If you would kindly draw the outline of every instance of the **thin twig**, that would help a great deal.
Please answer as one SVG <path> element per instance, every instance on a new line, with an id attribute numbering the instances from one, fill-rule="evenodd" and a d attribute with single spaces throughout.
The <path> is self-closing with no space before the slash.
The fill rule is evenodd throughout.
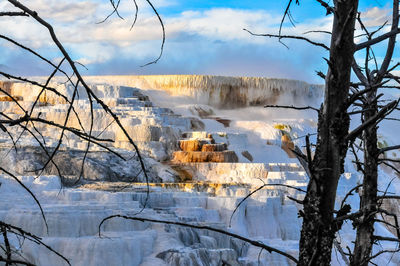
<path id="1" fill-rule="evenodd" d="M 246 29 L 242 29 L 245 31 L 254 36 L 266 37 L 284 39 L 293 39 L 302 40 L 307 42 L 313 45 L 321 47 L 328 51 L 329 51 L 329 47 L 322 43 L 319 43 L 311 40 L 305 37 L 290 35 L 285 35 L 267 34 L 257 34 L 250 31 Z"/>
<path id="2" fill-rule="evenodd" d="M 264 108 L 282 108 L 286 109 L 303 110 L 313 110 L 317 112 L 319 112 L 319 109 L 310 106 L 298 107 L 292 105 L 288 106 L 290 105 L 265 105 Z"/>

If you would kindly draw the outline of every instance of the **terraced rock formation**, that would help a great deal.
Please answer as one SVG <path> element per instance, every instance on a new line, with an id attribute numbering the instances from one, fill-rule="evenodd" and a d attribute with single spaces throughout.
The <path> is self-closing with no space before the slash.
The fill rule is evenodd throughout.
<path id="1" fill-rule="evenodd" d="M 147 90 L 155 90 L 168 92 L 171 96 L 186 97 L 193 99 L 199 104 L 204 104 L 219 108 L 236 108 L 250 106 L 262 106 L 266 104 L 276 104 L 282 101 L 282 96 L 287 97 L 299 103 L 312 100 L 322 96 L 323 91 L 322 86 L 310 84 L 301 81 L 258 77 L 235 77 L 196 75 L 149 75 L 147 76 L 111 76 L 89 77 L 87 78 L 93 82 L 99 82 L 136 87 Z"/>
<path id="2" fill-rule="evenodd" d="M 302 193 L 286 186 L 305 189 L 307 182 L 306 174 L 290 150 L 295 146 L 295 137 L 309 130 L 308 123 L 290 120 L 265 122 L 253 122 L 254 116 L 245 121 L 236 113 L 218 113 L 223 109 L 253 106 L 260 114 L 264 108 L 256 106 L 268 103 L 277 103 L 287 96 L 298 97 L 299 102 L 319 95 L 319 87 L 300 82 L 251 78 L 230 78 L 202 76 L 162 77 L 92 77 L 92 89 L 120 118 L 122 123 L 143 154 L 150 179 L 147 185 L 125 135 L 98 106 L 94 106 L 94 134 L 100 138 L 113 139 L 107 146 L 132 159 L 123 162 L 100 147 L 91 146 L 82 179 L 76 187 L 62 188 L 58 173 L 51 164 L 38 179 L 31 175 L 39 173 L 46 157 L 32 138 L 25 134 L 19 141 L 19 149 L 12 150 L 7 134 L 0 132 L 0 146 L 1 166 L 18 175 L 19 179 L 36 193 L 43 206 L 49 226 L 48 235 L 38 208 L 28 194 L 7 176 L 0 176 L 0 220 L 10 222 L 42 237 L 45 242 L 71 260 L 72 265 L 259 265 L 294 265 L 289 260 L 276 254 L 270 254 L 235 239 L 213 232 L 115 218 L 105 223 L 101 230 L 103 237 L 98 237 L 98 227 L 102 219 L 113 214 L 132 216 L 139 212 L 142 217 L 207 225 L 230 231 L 274 246 L 296 256 L 300 222 L 297 216 L 299 206 L 287 197 L 302 199 Z M 72 134 L 68 134 L 55 160 L 60 167 L 64 181 L 76 181 L 80 171 L 80 161 L 87 146 Z M 38 265 L 63 265 L 60 259 L 33 243 L 21 243 L 14 237 L 11 241 L 14 248 L 22 251 L 24 258 Z M 40 97 L 40 105 L 35 114 L 58 123 L 63 123 L 66 115 L 65 101 L 48 93 Z M 2 83 L 1 85 L 27 109 L 35 99 L 41 88 L 21 83 Z M 89 101 L 81 88 L 74 108 L 81 114 L 81 122 L 75 116 L 67 123 L 71 127 L 88 129 L 90 120 Z M 55 146 L 60 132 L 53 128 L 44 126 L 40 129 L 50 150 Z M 24 115 L 7 97 L 0 97 L 0 106 L 5 113 L 13 117 Z M 173 106 L 172 97 L 161 101 L 162 91 L 170 93 L 168 97 L 183 96 L 191 98 L 184 107 Z M 73 88 L 60 83 L 50 84 L 70 97 Z M 204 114 L 190 112 L 199 104 L 207 104 Z M 273 125 L 290 124 L 286 135 Z M 260 190 L 236 208 L 245 197 L 261 186 Z M 217 122 L 223 116 L 229 123 Z M 15 130 L 10 132 L 16 136 L 21 132 Z M 261 126 L 256 130 L 249 125 Z M 139 89 L 132 85 L 144 86 Z M 107 83 L 100 83 L 103 78 Z"/>
<path id="3" fill-rule="evenodd" d="M 219 163 L 226 162 L 238 162 L 238 158 L 235 152 L 227 149 L 227 143 L 216 143 L 212 135 L 206 132 L 186 132 L 181 135 L 183 135 L 184 139 L 179 140 L 179 146 L 182 151 L 177 151 L 173 153 L 173 157 L 172 161 L 175 163 L 208 162 L 215 162 Z"/>
<path id="4" fill-rule="evenodd" d="M 34 206 L 30 197 L 8 178 L 2 177 L 3 184 L 0 188 L 0 220 L 11 223 L 35 234 L 43 237 L 43 241 L 68 258 L 73 265 L 224 265 L 248 265 L 257 264 L 259 250 L 241 241 L 213 232 L 173 226 L 126 220 L 118 218 L 108 221 L 101 227 L 101 237 L 98 236 L 98 226 L 103 218 L 114 214 L 135 215 L 147 201 L 147 208 L 139 215 L 143 217 L 207 225 L 226 230 L 230 230 L 261 241 L 273 242 L 276 247 L 287 250 L 294 255 L 298 233 L 288 217 L 297 212 L 297 207 L 284 197 L 286 190 L 268 189 L 263 190 L 255 197 L 250 199 L 242 205 L 231 218 L 232 212 L 242 198 L 252 190 L 251 186 L 228 184 L 215 185 L 207 183 L 152 183 L 150 197 L 146 200 L 146 184 L 96 182 L 76 188 L 66 188 L 61 191 L 58 176 L 49 176 L 38 179 L 20 176 L 21 180 L 32 188 L 43 204 L 49 228 L 48 235 L 38 208 Z M 22 247 L 24 258 L 37 265 L 64 265 L 63 261 L 44 248 L 25 240 Z M 293 265 L 276 254 L 262 254 L 261 259 L 265 265 L 277 264 L 284 265 Z M 17 238 L 10 238 L 11 242 L 16 248 L 20 246 Z M 13 203 L 6 199 L 13 196 Z"/>

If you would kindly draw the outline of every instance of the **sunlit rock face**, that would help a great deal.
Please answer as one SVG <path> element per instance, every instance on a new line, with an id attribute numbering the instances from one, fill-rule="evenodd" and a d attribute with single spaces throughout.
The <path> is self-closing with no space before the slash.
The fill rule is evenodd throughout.
<path id="1" fill-rule="evenodd" d="M 98 226 L 103 218 L 116 214 L 206 225 L 225 230 L 265 243 L 297 257 L 301 221 L 298 217 L 299 206 L 287 196 L 300 201 L 304 196 L 300 189 L 306 189 L 307 175 L 290 150 L 295 146 L 304 147 L 304 135 L 316 133 L 316 114 L 264 109 L 263 104 L 314 105 L 322 94 L 321 87 L 297 81 L 260 78 L 246 78 L 199 76 L 112 76 L 108 77 L 88 77 L 92 89 L 119 117 L 126 130 L 142 152 L 149 179 L 147 184 L 133 150 L 122 131 L 96 103 L 93 110 L 93 133 L 100 138 L 113 140 L 106 145 L 130 160 L 122 160 L 103 149 L 91 145 L 82 173 L 81 160 L 88 145 L 68 133 L 55 160 L 60 167 L 62 177 L 51 162 L 45 170 L 41 171 L 47 157 L 40 149 L 34 139 L 26 135 L 21 138 L 17 150 L 13 149 L 6 133 L 0 131 L 1 165 L 17 175 L 19 180 L 34 192 L 42 204 L 49 227 L 47 231 L 38 207 L 29 194 L 11 178 L 4 175 L 0 175 L 0 220 L 11 223 L 42 237 L 43 241 L 68 258 L 73 265 L 270 265 L 294 265 L 291 261 L 275 253 L 269 253 L 238 240 L 213 232 L 160 224 L 126 220 L 118 218 L 105 222 L 100 230 L 103 237 L 98 237 Z M 65 121 L 67 108 L 64 101 L 52 93 L 38 96 L 41 88 L 21 83 L 0 83 L 5 90 L 27 109 L 38 98 L 38 108 L 35 114 L 61 124 Z M 37 265 L 65 265 L 63 261 L 42 246 L 26 241 L 22 243 L 15 237 L 10 236 L 11 244 L 24 258 Z M 73 115 L 68 122 L 69 127 L 89 129 L 91 122 L 90 104 L 84 90 L 79 87 L 79 97 L 74 106 L 81 116 L 81 122 Z M 2 111 L 12 117 L 20 117 L 24 113 L 5 95 L 1 95 L 0 100 Z M 47 126 L 39 127 L 50 150 L 56 145 L 60 131 Z M 342 200 L 348 189 L 356 186 L 357 176 L 347 173 L 339 185 L 338 198 Z M 353 235 L 350 224 L 341 239 L 343 249 L 350 245 Z M 74 88 L 54 82 L 53 87 L 71 97 Z M 332 265 L 344 265 L 343 261 L 333 255 Z M 348 172 L 355 173 L 350 163 L 345 168 Z M 400 262 L 395 255 L 391 261 L 397 266 Z M 61 183 L 75 186 L 61 188 Z M 16 137 L 22 131 L 11 131 Z M 261 186 L 258 192 L 246 197 Z M 4 253 L 0 248 L 0 255 L 4 257 Z M 81 173 L 81 181 L 76 183 Z M 41 177 L 32 176 L 41 173 Z"/>
<path id="2" fill-rule="evenodd" d="M 102 144 L 121 153 L 126 154 L 126 158 L 119 158 L 105 149 L 95 145 L 90 145 L 88 154 L 83 168 L 81 161 L 88 147 L 87 142 L 83 142 L 79 137 L 67 131 L 63 132 L 60 128 L 49 125 L 37 123 L 34 129 L 31 124 L 27 125 L 42 143 L 48 147 L 48 154 L 42 151 L 38 143 L 32 135 L 16 126 L 10 127 L 9 132 L 0 131 L 0 137 L 2 152 L 6 159 L 1 161 L 0 165 L 11 172 L 19 175 L 30 174 L 55 174 L 65 176 L 78 176 L 87 180 L 107 180 L 144 181 L 143 176 L 134 153 L 134 148 L 123 131 L 113 120 L 112 116 L 106 113 L 97 103 L 93 103 L 93 108 L 90 112 L 90 101 L 83 88 L 79 87 L 79 97 L 75 100 L 73 112 L 68 115 L 68 106 L 65 99 L 50 91 L 41 92 L 41 87 L 19 82 L 3 82 L 1 85 L 5 92 L 0 98 L 0 106 L 4 114 L 15 118 L 23 116 L 24 112 L 20 106 L 29 111 L 35 104 L 33 115 L 57 124 L 62 125 L 67 121 L 66 126 L 74 129 L 88 132 L 91 127 L 92 135 L 99 139 L 106 140 Z M 180 133 L 190 130 L 200 130 L 204 128 L 204 124 L 198 119 L 194 117 L 185 117 L 175 114 L 171 109 L 154 106 L 147 96 L 142 93 L 140 89 L 123 86 L 113 86 L 102 84 L 100 85 L 91 85 L 91 89 L 102 99 L 119 118 L 121 123 L 128 134 L 140 150 L 149 166 L 149 181 L 174 180 L 174 171 L 168 173 L 163 166 L 156 162 L 169 161 L 173 152 L 177 150 Z M 51 83 L 49 86 L 71 99 L 74 90 L 72 86 L 61 83 Z M 59 168 L 55 167 L 53 163 L 48 163 L 46 169 L 42 170 L 54 148 L 58 146 L 61 134 L 65 135 L 60 145 L 60 151 L 54 159 Z M 12 149 L 12 144 L 9 134 L 18 140 L 23 149 Z M 10 96 L 17 100 L 19 105 L 12 101 Z M 40 135 L 35 132 L 40 130 Z"/>
<path id="3" fill-rule="evenodd" d="M 294 80 L 251 77 L 230 77 L 218 76 L 196 75 L 157 75 L 155 76 L 107 76 L 92 78 L 88 78 L 93 81 L 105 80 L 108 82 L 116 82 L 129 86 L 136 87 L 148 90 L 155 90 L 166 91 L 171 95 L 180 97 L 185 96 L 195 100 L 196 103 L 209 105 L 219 108 L 235 108 L 249 106 L 261 106 L 267 104 L 274 104 L 291 101 L 298 103 L 308 102 L 313 99 L 320 97 L 323 93 L 322 86 L 309 84 L 305 82 Z"/>
<path id="4" fill-rule="evenodd" d="M 198 132 L 194 131 L 192 132 L 186 132 L 182 134 L 183 139 L 179 140 L 179 146 L 181 150 L 174 152 L 172 162 L 177 163 L 190 163 L 197 162 L 201 163 L 210 162 L 215 162 L 219 163 L 228 162 L 238 162 L 238 158 L 235 152 L 227 149 L 227 143 L 216 143 L 216 142 L 211 133 L 203 132 L 204 131 Z"/>
<path id="5" fill-rule="evenodd" d="M 281 145 L 282 149 L 287 153 L 290 158 L 296 158 L 295 154 L 291 151 L 295 149 L 295 146 L 293 142 L 290 138 L 290 137 L 286 135 L 282 135 L 281 140 L 282 144 Z"/>
<path id="6" fill-rule="evenodd" d="M 181 162 L 179 163 L 186 162 L 184 163 L 199 162 L 201 163 L 206 162 L 216 162 L 220 163 L 227 162 L 237 162 L 238 158 L 234 151 L 198 151 L 192 152 L 182 151 L 178 151 L 174 153 L 173 162 Z"/>
<path id="7" fill-rule="evenodd" d="M 294 198 L 302 198 L 297 192 L 276 185 L 283 184 L 304 188 L 306 177 L 299 164 L 285 153 L 279 130 L 269 135 L 275 142 L 269 146 L 266 139 L 253 136 L 239 129 L 236 119 L 218 114 L 219 110 L 280 102 L 282 96 L 294 99 L 297 94 L 309 97 L 318 92 L 318 87 L 299 82 L 269 79 L 196 76 L 103 77 L 90 84 L 92 90 L 116 113 L 127 132 L 142 152 L 148 172 L 151 193 L 147 196 L 145 179 L 128 139 L 107 114 L 96 103 L 92 112 L 88 112 L 90 103 L 83 89 L 79 87 L 79 97 L 73 106 L 80 117 L 71 116 L 66 126 L 87 130 L 93 121 L 93 133 L 96 137 L 113 140 L 106 145 L 130 160 L 124 160 L 92 144 L 82 169 L 82 160 L 88 145 L 68 132 L 59 152 L 53 159 L 58 168 L 51 163 L 42 171 L 48 157 L 31 137 L 24 135 L 17 150 L 12 149 L 6 134 L 2 133 L 1 166 L 8 169 L 33 190 L 43 204 L 49 229 L 48 233 L 37 207 L 27 193 L 8 177 L 2 177 L 0 191 L 0 219 L 14 224 L 42 237 L 45 242 L 71 260 L 74 265 L 258 265 L 257 250 L 243 242 L 214 232 L 116 219 L 105 223 L 102 229 L 104 238 L 98 238 L 98 226 L 102 219 L 113 214 L 133 215 L 146 205 L 141 215 L 152 218 L 205 224 L 267 243 L 279 239 L 277 247 L 296 256 L 300 222 L 297 218 L 298 207 L 284 195 L 290 195 Z M 25 108 L 29 108 L 38 98 L 36 115 L 62 125 L 66 119 L 67 107 L 63 99 L 49 92 L 40 95 L 40 88 L 22 83 L 9 83 L 1 85 Z M 23 251 L 23 256 L 38 265 L 62 265 L 62 261 L 44 248 L 28 242 L 21 247 L 17 239 L 11 238 L 13 245 Z M 50 152 L 56 145 L 60 131 L 48 126 L 39 126 Z M 13 117 L 24 115 L 6 95 L 0 101 L 3 111 Z M 269 257 L 262 254 L 262 265 L 293 265 L 286 259 L 272 253 Z M 173 99 L 185 97 L 183 103 L 193 103 L 186 114 L 179 114 Z M 73 87 L 54 82 L 50 85 L 70 98 L 73 92 Z M 264 183 L 272 184 L 246 200 L 232 215 L 241 200 Z M 161 106 L 154 99 L 154 91 L 169 94 Z M 79 184 L 80 188 L 65 188 L 60 191 L 61 184 Z M 14 194 L 13 209 L 6 199 Z M 258 156 L 266 150 L 268 157 Z M 43 176 L 34 180 L 33 174 Z M 19 130 L 11 133 L 18 136 Z"/>

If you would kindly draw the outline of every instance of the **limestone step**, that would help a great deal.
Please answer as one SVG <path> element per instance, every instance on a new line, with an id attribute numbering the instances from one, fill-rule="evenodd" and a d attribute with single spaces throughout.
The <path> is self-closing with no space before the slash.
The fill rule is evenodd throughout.
<path id="1" fill-rule="evenodd" d="M 171 192 L 177 193 L 179 194 L 173 194 L 173 197 L 191 197 L 194 195 L 197 197 L 202 197 L 206 196 L 210 194 L 215 195 L 220 195 L 221 192 L 225 195 L 228 193 L 235 193 L 232 195 L 247 195 L 248 191 L 252 189 L 252 186 L 248 184 L 222 183 L 204 182 L 198 181 L 194 182 L 185 182 L 163 183 L 136 183 L 114 182 L 111 183 L 122 183 L 118 186 L 126 189 L 130 188 L 136 191 L 142 191 L 142 192 L 147 190 L 147 186 L 148 184 L 152 193 L 156 192 L 160 192 L 166 189 Z M 89 187 L 92 189 L 100 189 L 105 190 L 109 182 L 95 182 L 89 185 L 84 185 L 84 187 Z M 222 192 L 223 191 L 230 191 L 228 192 Z"/>
<path id="2" fill-rule="evenodd" d="M 104 258 L 117 250 L 127 252 L 121 265 L 130 265 L 134 259 L 150 256 L 156 249 L 156 242 L 164 236 L 171 242 L 177 241 L 187 247 L 206 244 L 216 250 L 233 246 L 230 238 L 209 232 L 173 226 L 167 226 L 117 218 L 107 221 L 102 227 L 103 238 L 98 237 L 98 225 L 103 218 L 113 214 L 121 214 L 133 217 L 146 202 L 146 207 L 140 215 L 146 217 L 155 219 L 198 223 L 226 230 L 233 211 L 239 202 L 255 188 L 247 185 L 188 183 L 172 183 L 168 184 L 156 183 L 149 184 L 151 191 L 148 196 L 146 190 L 147 184 L 140 183 L 136 184 L 120 182 L 116 184 L 111 182 L 96 182 L 103 191 L 87 190 L 89 183 L 78 188 L 61 190 L 55 189 L 34 189 L 43 205 L 49 226 L 49 235 L 46 231 L 38 209 L 32 209 L 32 204 L 27 202 L 28 195 L 17 193 L 18 197 L 23 196 L 18 203 L 18 209 L 13 209 L 17 200 L 9 201 L 4 199 L 10 195 L 1 194 L 0 207 L 0 220 L 10 222 L 42 237 L 44 242 L 70 259 L 73 265 L 88 265 L 91 256 L 95 255 Z M 297 237 L 288 223 L 282 228 L 278 223 L 293 222 L 285 217 L 298 213 L 296 206 L 285 199 L 283 190 L 268 187 L 259 191 L 242 204 L 233 217 L 232 224 L 234 232 L 270 239 L 282 238 L 289 239 Z M 62 264 L 39 247 L 29 244 L 24 244 L 24 254 L 30 258 L 34 252 L 39 252 L 46 260 L 34 262 L 40 265 L 57 265 Z M 90 255 L 79 255 L 79 262 L 74 259 L 83 250 L 88 250 L 88 246 Z M 124 192 L 105 192 L 107 183 L 111 191 L 124 188 Z M 276 227 L 276 231 L 268 229 L 265 224 Z M 40 182 L 41 186 L 46 185 L 44 177 Z M 242 248 L 238 243 L 236 251 Z M 2 187 L 9 185 L 5 181 Z M 12 242 L 16 247 L 19 242 Z"/>
<path id="3" fill-rule="evenodd" d="M 227 144 L 223 143 L 219 143 L 217 144 L 204 144 L 201 149 L 202 152 L 217 152 L 226 151 L 227 149 Z"/>
<path id="4" fill-rule="evenodd" d="M 266 163 L 267 166 L 270 171 L 304 171 L 303 167 L 300 164 L 296 163 Z"/>
<path id="5" fill-rule="evenodd" d="M 194 139 L 207 139 L 211 138 L 211 134 L 206 131 L 192 131 L 190 132 L 183 132 L 182 135 L 183 138 Z"/>
<path id="6" fill-rule="evenodd" d="M 185 196 L 186 195 L 179 195 L 184 193 L 178 193 L 173 196 L 173 197 L 175 204 L 178 207 L 199 207 L 206 208 L 207 204 L 207 198 L 208 197 L 199 195 L 200 196 L 193 197 L 193 195 L 189 195 Z"/>
<path id="7" fill-rule="evenodd" d="M 136 107 L 124 106 L 118 106 L 112 109 L 117 112 L 122 112 L 126 115 L 134 115 L 138 116 L 143 115 L 153 115 L 158 114 L 157 109 L 147 107 L 138 105 L 134 106 Z"/>
<path id="8" fill-rule="evenodd" d="M 214 139 L 215 143 L 225 143 L 228 145 L 232 145 L 232 147 L 245 149 L 246 148 L 248 143 L 247 136 L 248 135 L 240 133 L 218 132 L 212 132 L 210 133 L 206 131 L 193 131 L 191 132 L 186 132 L 182 133 L 182 137 L 186 139 L 199 139 L 210 138 Z"/>
<path id="9" fill-rule="evenodd" d="M 220 221 L 220 217 L 218 211 L 219 210 L 207 209 L 200 207 L 195 207 L 191 206 L 189 207 L 179 207 L 175 208 L 174 213 L 178 218 L 183 219 L 187 221 L 188 220 L 199 222 L 208 222 L 206 223 L 213 222 L 218 222 Z"/>
<path id="10" fill-rule="evenodd" d="M 139 102 L 143 102 L 137 97 L 126 97 L 122 98 L 116 98 L 116 105 L 135 105 L 139 103 Z"/>
<path id="11" fill-rule="evenodd" d="M 214 132 L 212 133 L 211 134 L 212 138 L 214 139 L 216 143 L 225 143 L 227 144 L 229 149 L 236 150 L 246 150 L 248 147 L 248 139 L 246 134 L 239 133 L 221 132 Z"/>
<path id="12" fill-rule="evenodd" d="M 145 257 L 151 255 L 157 234 L 155 230 L 147 230 L 145 231 L 127 231 L 122 234 L 117 232 L 103 232 L 101 239 L 98 235 L 83 237 L 43 237 L 42 241 L 50 246 L 69 260 L 72 265 L 76 266 L 99 265 L 140 265 Z M 24 256 L 30 262 L 36 265 L 67 265 L 65 261 L 53 254 L 43 246 L 37 245 L 28 241 L 24 241 Z M 123 255 L 115 256 L 116 253 Z M 16 246 L 19 246 L 17 241 Z M 109 259 L 114 256 L 112 260 Z"/>
<path id="13" fill-rule="evenodd" d="M 23 101 L 23 97 L 21 96 L 12 96 L 12 99 L 10 96 L 4 95 L 5 96 L 1 95 L 0 96 L 0 102 L 11 102 L 15 100 L 18 101 Z"/>
<path id="14" fill-rule="evenodd" d="M 83 204 L 78 208 L 69 208 L 65 205 L 56 205 L 52 208 L 44 203 L 45 217 L 49 228 L 48 234 L 41 214 L 38 210 L 18 209 L 20 210 L 1 211 L 0 216 L 1 220 L 22 228 L 36 235 L 42 235 L 66 237 L 73 237 L 92 236 L 98 233 L 97 225 L 99 225 L 102 219 L 111 215 L 123 213 L 126 215 L 131 216 L 140 211 L 138 204 L 132 204 L 130 208 L 126 205 L 122 211 L 120 206 L 116 204 L 108 206 L 102 206 L 102 208 L 94 208 L 89 204 Z M 120 231 L 145 230 L 149 226 L 139 222 L 135 222 L 127 220 L 117 219 L 109 223 L 104 228 L 105 231 Z M 136 209 L 131 207 L 136 205 Z"/>
<path id="15" fill-rule="evenodd" d="M 178 152 L 174 152 L 172 161 L 177 163 L 181 163 L 210 162 L 222 163 L 225 162 L 238 162 L 238 158 L 235 152 L 233 151 L 210 152 L 194 151 L 176 151 Z"/>
<path id="16" fill-rule="evenodd" d="M 218 117 L 214 116 L 208 116 L 207 119 L 212 119 L 220 123 L 225 127 L 229 127 L 231 122 L 232 122 L 231 119 Z"/>
<path id="17" fill-rule="evenodd" d="M 307 181 L 307 176 L 303 169 L 297 164 L 286 163 L 278 164 L 254 163 L 231 163 L 221 162 L 217 163 L 213 162 L 207 162 L 199 163 L 195 162 L 189 163 L 175 162 L 171 165 L 177 172 L 186 173 L 188 180 L 222 183 L 262 184 L 262 181 L 257 181 L 258 178 L 266 182 L 280 183 L 280 181 L 289 182 L 302 184 Z"/>
<path id="18" fill-rule="evenodd" d="M 212 139 L 182 139 L 184 140 L 179 140 L 179 146 L 182 151 L 202 151 L 202 147 L 206 144 L 210 144 L 212 143 Z"/>
<path id="19" fill-rule="evenodd" d="M 269 171 L 268 174 L 268 180 L 293 180 L 306 181 L 308 177 L 305 171 Z"/>

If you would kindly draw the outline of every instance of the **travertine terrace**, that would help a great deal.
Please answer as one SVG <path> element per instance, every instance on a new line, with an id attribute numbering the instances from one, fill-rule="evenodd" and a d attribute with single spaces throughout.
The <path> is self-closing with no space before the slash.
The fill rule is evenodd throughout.
<path id="1" fill-rule="evenodd" d="M 228 230 L 273 246 L 296 256 L 301 221 L 297 217 L 299 206 L 287 197 L 302 199 L 302 193 L 279 184 L 305 189 L 308 176 L 291 151 L 296 146 L 302 149 L 304 135 L 315 131 L 316 119 L 315 114 L 276 111 L 263 109 L 263 104 L 314 104 L 322 96 L 322 87 L 298 81 L 273 79 L 200 76 L 100 76 L 86 78 L 95 92 L 118 115 L 127 131 L 143 153 L 150 180 L 150 195 L 146 193 L 147 185 L 136 159 L 122 161 L 100 147 L 91 146 L 83 177 L 74 187 L 65 187 L 61 190 L 61 182 L 56 169 L 50 166 L 37 178 L 38 170 L 46 157 L 32 138 L 25 134 L 19 141 L 17 150 L 12 149 L 9 136 L 1 131 L 1 165 L 17 175 L 37 195 L 43 206 L 49 226 L 48 235 L 38 208 L 28 194 L 9 177 L 2 174 L 0 192 L 0 218 L 41 236 L 45 242 L 71 260 L 72 265 L 259 265 L 292 265 L 290 261 L 276 254 L 271 254 L 229 237 L 207 231 L 116 219 L 106 222 L 102 228 L 102 237 L 98 237 L 98 225 L 102 219 L 112 214 L 135 215 L 146 202 L 146 207 L 139 216 L 207 225 Z M 66 179 L 76 181 L 80 171 L 80 162 L 87 145 L 69 133 L 55 159 Z M 98 105 L 94 105 L 94 132 L 96 136 L 114 140 L 107 146 L 125 155 L 134 155 L 126 137 Z M 38 116 L 60 123 L 64 122 L 66 111 L 65 101 L 48 92 L 40 97 L 39 106 L 35 111 Z M 11 239 L 12 245 L 21 250 L 26 258 L 38 265 L 62 265 L 62 261 L 42 247 L 27 242 L 22 245 L 15 239 Z M 4 82 L 0 85 L 24 107 L 29 107 L 38 95 L 40 88 L 23 83 Z M 82 125 L 73 116 L 67 126 L 87 129 L 90 120 L 89 101 L 81 89 L 75 107 L 80 116 Z M 23 115 L 15 103 L 3 95 L 0 104 L 3 112 L 15 118 Z M 39 127 L 49 148 L 54 147 L 60 131 L 48 126 Z M 72 88 L 63 84 L 61 78 L 51 86 L 71 97 Z M 264 188 L 249 198 L 232 214 L 239 202 L 252 191 L 264 184 Z M 352 186 L 357 178 L 346 172 L 346 182 L 339 185 L 344 188 Z M 9 131 L 16 136 L 21 132 L 16 129 Z M 14 198 L 12 204 L 5 199 Z"/>

